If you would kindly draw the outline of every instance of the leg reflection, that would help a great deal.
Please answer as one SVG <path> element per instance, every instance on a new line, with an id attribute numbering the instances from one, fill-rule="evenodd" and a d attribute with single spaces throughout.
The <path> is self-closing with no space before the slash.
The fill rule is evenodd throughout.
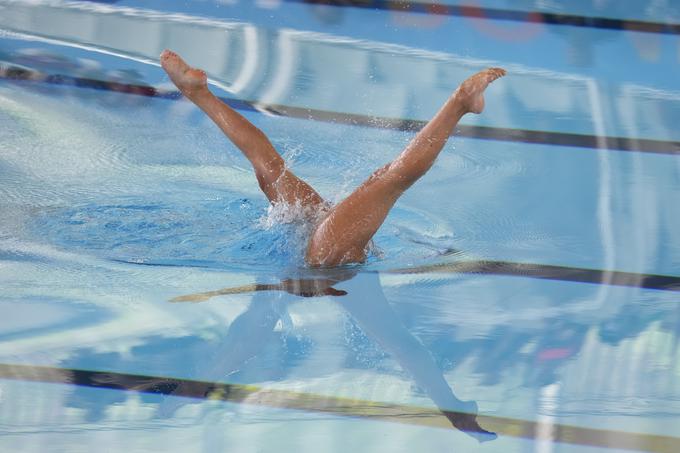
<path id="1" fill-rule="evenodd" d="M 361 273 L 344 285 L 348 294 L 337 301 L 358 323 L 365 333 L 374 339 L 391 355 L 397 360 L 401 367 L 412 375 L 417 385 L 423 389 L 454 426 L 482 442 L 495 439 L 497 434 L 484 430 L 477 422 L 476 417 L 478 409 L 475 401 L 463 401 L 456 397 L 429 351 L 406 329 L 388 303 L 382 290 L 378 273 Z"/>
<path id="2" fill-rule="evenodd" d="M 220 357 L 216 358 L 211 378 L 218 379 L 232 372 L 259 352 L 269 339 L 276 324 L 281 317 L 280 310 L 276 310 L 272 304 L 277 303 L 284 305 L 296 299 L 282 299 L 272 295 L 271 291 L 280 291 L 299 297 L 340 296 L 336 300 L 352 317 L 367 335 L 379 343 L 384 350 L 395 358 L 402 368 L 413 376 L 417 385 L 424 390 L 453 426 L 482 442 L 495 439 L 497 435 L 482 428 L 476 420 L 478 407 L 475 401 L 463 401 L 456 397 L 430 352 L 408 330 L 401 322 L 388 303 L 383 292 L 378 273 L 370 272 L 360 273 L 350 269 L 309 269 L 294 278 L 287 278 L 275 285 L 253 285 L 179 297 L 172 301 L 204 301 L 216 295 L 233 294 L 237 292 L 258 291 L 249 308 L 233 322 L 224 340 L 225 346 L 220 349 Z"/>
<path id="3" fill-rule="evenodd" d="M 281 310 L 278 306 L 287 303 L 288 296 L 278 295 L 272 298 L 272 293 L 268 292 L 263 293 L 259 292 L 254 296 L 247 309 L 233 320 L 230 325 L 225 336 L 220 339 L 218 344 L 210 347 L 211 353 L 195 361 L 198 365 L 195 373 L 203 381 L 224 382 L 228 376 L 239 371 L 252 359 L 258 355 L 275 336 L 274 330 L 277 323 L 281 318 Z M 173 398 L 166 398 L 160 408 L 160 415 L 164 417 L 170 417 L 188 401 L 183 399 Z M 186 387 L 193 384 L 184 382 L 179 385 L 176 393 L 181 394 L 190 393 Z M 251 289 L 268 289 L 269 285 L 253 285 Z M 190 298 L 184 300 L 195 302 L 197 298 Z M 199 300 L 206 300 L 211 297 L 206 297 Z"/>

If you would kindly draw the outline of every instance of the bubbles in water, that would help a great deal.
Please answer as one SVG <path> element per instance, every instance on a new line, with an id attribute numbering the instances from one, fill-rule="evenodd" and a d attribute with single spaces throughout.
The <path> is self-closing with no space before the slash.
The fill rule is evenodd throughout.
<path id="1" fill-rule="evenodd" d="M 267 231 L 278 231 L 284 234 L 282 235 L 274 246 L 277 251 L 290 257 L 295 264 L 303 265 L 307 242 L 312 233 L 315 226 L 321 219 L 326 212 L 310 206 L 303 206 L 299 201 L 294 204 L 278 203 L 269 206 L 265 215 L 258 220 L 257 226 L 261 229 Z"/>
<path id="2" fill-rule="evenodd" d="M 218 268 L 235 264 L 278 264 L 290 261 L 282 247 L 276 245 L 288 235 L 279 228 L 266 229 L 259 227 L 258 218 L 261 214 L 263 206 L 256 204 L 245 198 L 238 198 L 228 201 L 220 199 L 208 200 L 175 200 L 170 204 L 152 202 L 148 200 L 127 197 L 110 203 L 102 204 L 93 203 L 65 208 L 44 210 L 34 217 L 31 229 L 35 236 L 66 249 L 110 259 L 147 264 L 182 265 L 198 265 Z"/>

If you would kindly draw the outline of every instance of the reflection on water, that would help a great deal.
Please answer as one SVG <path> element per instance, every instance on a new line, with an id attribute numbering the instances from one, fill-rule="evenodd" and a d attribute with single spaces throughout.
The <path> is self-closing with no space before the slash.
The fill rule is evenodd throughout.
<path id="1" fill-rule="evenodd" d="M 504 311 L 488 303 L 493 290 L 482 288 L 474 299 L 475 278 L 466 286 L 427 280 L 383 288 L 387 276 L 355 269 L 303 270 L 287 274 L 277 283 L 258 283 L 175 297 L 169 311 L 200 312 L 209 307 L 229 308 L 246 292 L 248 303 L 231 321 L 186 335 L 186 327 L 153 336 L 128 334 L 114 340 L 114 349 L 132 341 L 129 351 L 97 351 L 108 347 L 100 340 L 92 347 L 69 347 L 69 359 L 59 361 L 62 368 L 86 367 L 97 370 L 146 370 L 149 375 L 181 375 L 198 378 L 201 382 L 167 379 L 143 379 L 100 373 L 93 377 L 98 383 L 84 386 L 141 390 L 140 408 L 126 392 L 93 393 L 91 388 L 75 387 L 67 391 L 63 407 L 81 409 L 83 419 L 73 426 L 106 426 L 115 421 L 111 415 L 125 406 L 130 415 L 180 426 L 218 412 L 216 407 L 173 396 L 201 398 L 221 389 L 219 382 L 260 382 L 296 384 L 301 369 L 309 381 L 323 377 L 340 352 L 326 347 L 308 329 L 338 333 L 334 320 L 309 322 L 329 308 L 314 310 L 311 304 L 332 305 L 347 315 L 347 333 L 341 355 L 347 355 L 344 370 L 356 369 L 378 373 L 378 385 L 390 385 L 384 377 L 396 372 L 385 360 L 392 359 L 456 427 L 475 436 L 480 435 L 475 421 L 476 403 L 459 399 L 455 393 L 460 383 L 470 398 L 469 380 L 473 375 L 490 394 L 504 388 L 502 395 L 478 394 L 487 403 L 498 398 L 516 400 L 524 390 L 535 394 L 541 429 L 550 429 L 552 414 L 576 413 L 581 417 L 631 415 L 653 418 L 660 410 L 675 418 L 674 396 L 680 391 L 675 380 L 667 378 L 677 370 L 677 340 L 679 328 L 676 303 L 650 294 L 631 297 L 630 289 L 620 293 L 622 301 L 611 300 L 602 310 L 594 310 L 582 285 L 562 288 L 569 294 L 560 301 L 548 285 L 523 291 L 523 284 L 496 286 L 495 291 L 511 286 Z M 329 412 L 343 414 L 332 397 L 326 402 L 317 390 L 306 410 L 324 412 L 324 404 L 329 404 Z M 238 402 L 243 391 L 237 385 L 232 395 L 213 397 Z M 284 395 L 273 395 L 272 404 L 298 404 Z M 344 405 L 346 414 L 361 416 L 363 408 Z M 324 360 L 309 360 L 320 353 L 329 355 Z M 300 319 L 301 312 L 311 312 L 309 319 Z M 394 303 L 384 294 L 398 295 Z M 242 395 L 255 395 L 257 390 L 247 390 Z M 649 451 L 668 451 L 651 445 Z M 517 436 L 508 426 L 504 433 Z M 198 409 L 185 410 L 188 403 Z M 541 294 L 552 300 L 540 301 Z"/>
<path id="2" fill-rule="evenodd" d="M 342 296 L 338 303 L 373 341 L 377 342 L 388 353 L 394 357 L 403 369 L 413 376 L 417 385 L 423 389 L 455 427 L 482 441 L 493 440 L 496 436 L 480 427 L 476 420 L 477 404 L 473 401 L 462 401 L 455 396 L 431 355 L 415 337 L 411 335 L 390 307 L 383 293 L 378 273 L 361 272 L 351 269 L 306 270 L 302 274 L 313 274 L 299 278 L 285 278 L 279 284 L 257 285 L 247 288 L 228 288 L 211 292 L 177 297 L 172 302 L 198 302 L 207 300 L 215 296 L 228 294 L 243 290 L 266 291 L 283 291 L 299 297 Z M 220 352 L 221 358 L 217 358 L 218 363 L 209 375 L 217 377 L 230 375 L 249 359 L 258 354 L 281 317 L 275 309 L 262 311 L 262 307 L 271 306 L 272 298 L 265 293 L 254 297 L 247 311 L 240 315 L 229 328 L 227 348 Z M 341 283 L 345 289 L 340 290 L 333 287 Z"/>

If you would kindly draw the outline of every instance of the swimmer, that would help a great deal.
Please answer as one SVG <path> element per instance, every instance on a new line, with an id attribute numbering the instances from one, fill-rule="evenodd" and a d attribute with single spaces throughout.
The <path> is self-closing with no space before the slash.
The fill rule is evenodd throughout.
<path id="1" fill-rule="evenodd" d="M 263 132 L 211 93 L 207 84 L 207 77 L 204 71 L 189 66 L 180 56 L 166 49 L 160 56 L 161 65 L 181 93 L 206 113 L 213 121 L 242 152 L 252 165 L 260 187 L 271 203 L 300 204 L 308 212 L 326 212 L 315 226 L 307 245 L 305 260 L 308 265 L 315 267 L 329 267 L 362 262 L 366 259 L 368 244 L 399 197 L 414 183 L 429 170 L 461 118 L 468 113 L 480 114 L 484 107 L 483 93 L 489 84 L 506 73 L 502 68 L 488 68 L 468 78 L 453 93 L 436 114 L 416 135 L 396 159 L 376 171 L 351 194 L 335 206 L 330 206 L 312 187 L 292 173 Z"/>

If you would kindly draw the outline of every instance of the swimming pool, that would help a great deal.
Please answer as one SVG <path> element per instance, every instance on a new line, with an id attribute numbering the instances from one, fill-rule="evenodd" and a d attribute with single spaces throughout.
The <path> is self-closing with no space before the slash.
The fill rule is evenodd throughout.
<path id="1" fill-rule="evenodd" d="M 210 1 L 194 2 L 129 0 L 102 2 L 0 0 L 0 308 L 0 450 L 5 451 L 347 451 L 678 451 L 680 418 L 680 309 L 680 133 L 675 123 L 680 117 L 680 9 L 671 1 L 639 6 L 621 2 L 400 2 Z M 376 168 L 394 157 L 462 79 L 488 64 L 506 67 L 510 74 L 489 89 L 484 115 L 467 117 L 431 171 L 400 200 L 375 239 L 379 250 L 366 265 L 322 272 L 301 267 L 302 230 L 281 221 L 287 212 L 269 210 L 247 163 L 198 110 L 179 96 L 157 65 L 157 55 L 168 46 L 208 72 L 219 95 L 267 133 L 295 170 L 330 200 L 341 199 Z M 476 411 L 479 425 L 498 434 L 480 443 L 450 423 Z M 319 281 L 336 290 L 336 296 L 319 295 Z"/>

